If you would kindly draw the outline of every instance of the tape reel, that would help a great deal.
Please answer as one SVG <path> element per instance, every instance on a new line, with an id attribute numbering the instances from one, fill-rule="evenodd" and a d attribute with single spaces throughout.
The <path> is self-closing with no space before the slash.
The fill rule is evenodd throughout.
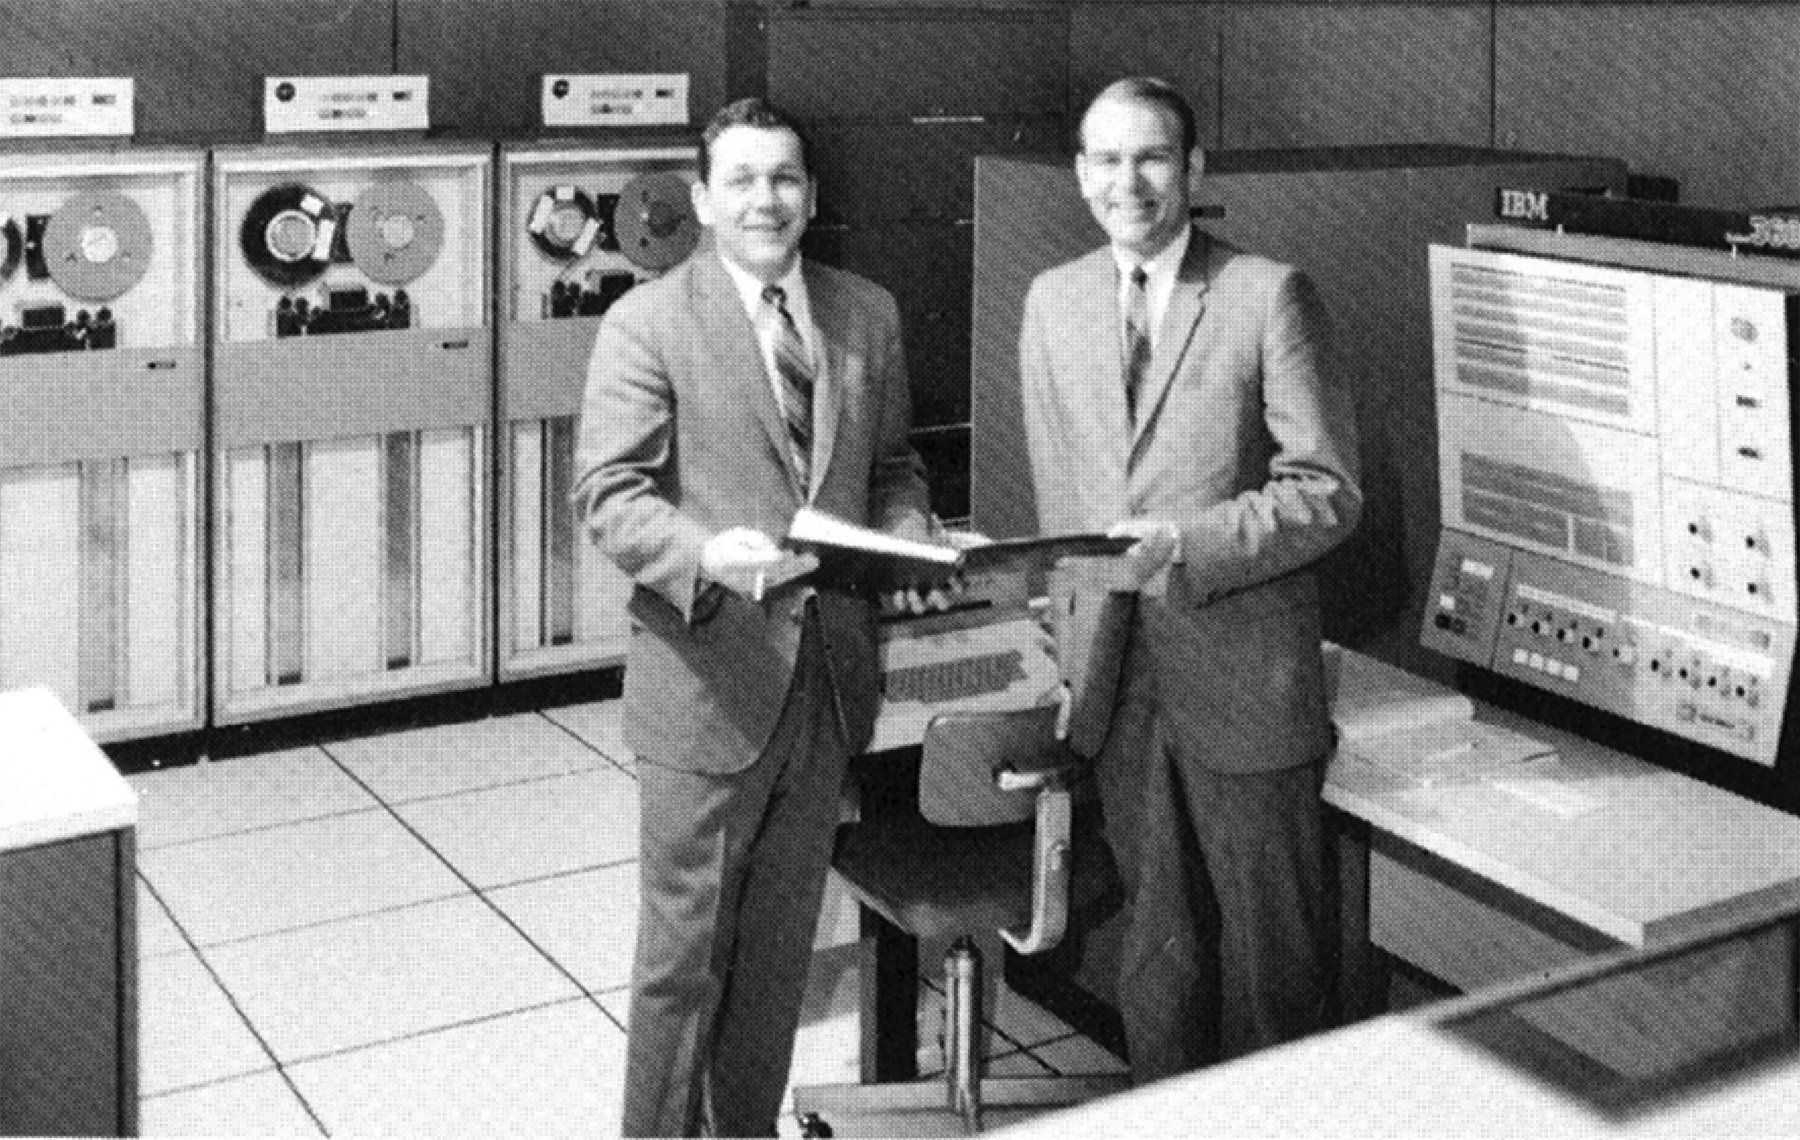
<path id="1" fill-rule="evenodd" d="M 698 244 L 700 226 L 692 209 L 689 183 L 679 174 L 671 170 L 641 174 L 632 179 L 621 192 L 614 217 L 614 226 L 620 250 L 634 265 L 649 272 L 661 272 L 681 263 Z"/>
<path id="2" fill-rule="evenodd" d="M 106 301 L 120 296 L 141 280 L 148 268 L 154 241 L 148 218 L 134 200 L 116 191 L 82 191 L 71 196 L 46 222 L 42 244 L 45 263 L 52 280 L 67 294 L 81 300 Z"/>
<path id="3" fill-rule="evenodd" d="M 240 244 L 249 266 L 265 279 L 284 288 L 299 285 L 319 277 L 329 265 L 338 223 L 335 207 L 322 195 L 303 184 L 278 185 L 259 195 L 245 215 L 240 232 Z"/>
<path id="4" fill-rule="evenodd" d="M 594 199 L 581 189 L 569 184 L 559 184 L 540 194 L 533 206 L 525 228 L 539 250 L 554 260 L 574 260 L 586 255 L 593 247 L 602 229 Z"/>
<path id="5" fill-rule="evenodd" d="M 24 236 L 16 219 L 6 214 L 0 213 L 0 283 L 5 283 L 17 269 L 23 257 L 24 249 Z"/>
<path id="6" fill-rule="evenodd" d="M 366 276 L 381 284 L 403 285 L 417 278 L 433 265 L 442 249 L 445 229 L 443 216 L 431 194 L 413 182 L 396 180 L 377 183 L 360 193 L 351 209 L 346 226 L 346 237 L 351 260 Z"/>

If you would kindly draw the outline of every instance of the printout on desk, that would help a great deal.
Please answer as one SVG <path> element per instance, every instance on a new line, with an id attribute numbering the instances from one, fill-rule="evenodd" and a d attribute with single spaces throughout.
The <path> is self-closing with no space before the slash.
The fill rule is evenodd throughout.
<path id="1" fill-rule="evenodd" d="M 1426 785 L 1448 780 L 1475 779 L 1518 770 L 1534 761 L 1553 759 L 1557 751 L 1548 743 L 1504 727 L 1468 719 L 1445 719 L 1396 727 L 1384 732 L 1345 739 L 1342 747 L 1355 756 Z"/>
<path id="2" fill-rule="evenodd" d="M 1554 746 L 1521 732 L 1475 719 L 1475 702 L 1452 689 L 1365 658 L 1337 653 L 1334 663 L 1338 676 L 1331 713 L 1339 734 L 1340 750 L 1409 780 L 1425 784 L 1516 770 L 1529 763 L 1556 756 Z"/>

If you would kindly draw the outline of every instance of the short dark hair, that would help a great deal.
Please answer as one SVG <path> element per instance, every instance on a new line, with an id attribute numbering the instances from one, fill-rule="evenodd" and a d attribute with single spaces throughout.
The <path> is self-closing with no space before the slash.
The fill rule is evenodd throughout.
<path id="1" fill-rule="evenodd" d="M 1191 104 L 1171 83 L 1156 77 L 1136 76 L 1116 80 L 1101 91 L 1090 101 L 1077 124 L 1077 146 L 1085 151 L 1084 127 L 1087 117 L 1094 107 L 1104 101 L 1117 100 L 1146 104 L 1168 112 L 1177 120 L 1181 136 L 1183 161 L 1186 162 L 1198 144 L 1197 116 Z"/>
<path id="2" fill-rule="evenodd" d="M 798 140 L 802 164 L 810 177 L 812 170 L 809 141 L 799 122 L 781 108 L 761 97 L 745 97 L 727 104 L 714 114 L 702 131 L 698 145 L 699 178 L 703 183 L 709 178 L 711 145 L 728 129 L 739 126 L 788 131 Z"/>

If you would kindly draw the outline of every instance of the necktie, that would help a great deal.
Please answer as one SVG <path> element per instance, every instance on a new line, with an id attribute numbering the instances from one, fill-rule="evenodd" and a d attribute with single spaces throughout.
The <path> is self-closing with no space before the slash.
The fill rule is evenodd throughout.
<path id="1" fill-rule="evenodd" d="M 1149 369 L 1151 354 L 1149 311 L 1146 285 L 1147 273 L 1140 264 L 1132 269 L 1127 296 L 1124 336 L 1123 376 L 1129 421 L 1135 427 L 1137 421 L 1139 396 Z"/>
<path id="2" fill-rule="evenodd" d="M 812 447 L 812 411 L 815 380 L 802 338 L 786 305 L 785 291 L 777 285 L 767 285 L 762 294 L 769 322 L 773 331 L 773 356 L 783 415 L 789 442 L 790 457 L 802 497 L 806 497 L 810 487 L 810 466 Z"/>

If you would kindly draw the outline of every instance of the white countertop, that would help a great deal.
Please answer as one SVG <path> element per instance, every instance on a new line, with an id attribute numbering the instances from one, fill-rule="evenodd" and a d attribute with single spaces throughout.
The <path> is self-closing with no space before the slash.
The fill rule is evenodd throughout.
<path id="1" fill-rule="evenodd" d="M 135 826 L 137 816 L 137 796 L 87 734 L 48 689 L 34 688 L 0 693 L 0 851 L 16 850 L 78 836 Z"/>
<path id="2" fill-rule="evenodd" d="M 1323 796 L 1332 806 L 1628 945 L 1643 947 L 1716 922 L 1748 921 L 1789 908 L 1800 898 L 1800 819 L 1725 791 L 1477 702 L 1474 718 L 1540 738 L 1558 749 L 1556 759 L 1528 761 L 1514 769 L 1422 780 L 1343 751 L 1333 761 Z M 1345 651 L 1341 667 L 1343 689 L 1428 696 L 1449 690 L 1362 655 Z"/>
<path id="3" fill-rule="evenodd" d="M 1533 1137 L 1732 1138 L 1800 1136 L 1800 1060 L 1791 1057 L 1752 1072 L 1732 1076 L 1628 1115 L 1609 1113 L 1536 1079 L 1498 1056 L 1420 1018 L 1396 1014 L 1268 1050 L 1234 1062 L 1040 1117 L 995 1135 L 1092 1138 L 1200 1135 L 1388 1140 L 1405 1137 Z"/>

